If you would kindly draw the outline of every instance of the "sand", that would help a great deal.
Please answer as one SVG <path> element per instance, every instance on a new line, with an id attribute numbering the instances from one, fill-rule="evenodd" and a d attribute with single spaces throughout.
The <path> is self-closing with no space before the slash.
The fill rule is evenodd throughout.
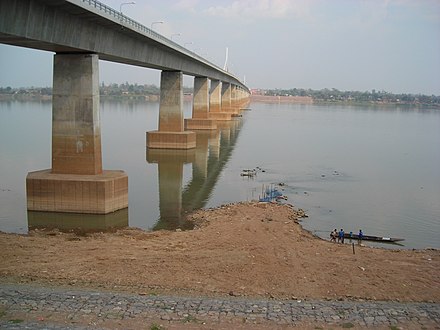
<path id="1" fill-rule="evenodd" d="M 6 283 L 34 283 L 44 285 L 66 285 L 84 288 L 125 291 L 142 294 L 167 294 L 193 296 L 237 296 L 259 298 L 298 299 L 423 301 L 440 302 L 440 251 L 432 249 L 418 250 L 391 250 L 355 245 L 355 255 L 350 244 L 339 244 L 320 239 L 302 229 L 299 223 L 299 213 L 290 206 L 267 203 L 238 203 L 213 209 L 201 210 L 189 216 L 196 224 L 196 229 L 188 231 L 166 231 L 148 232 L 137 229 L 125 229 L 110 233 L 98 233 L 79 236 L 75 234 L 55 231 L 34 231 L 26 235 L 0 233 L 1 262 L 0 267 L 1 281 Z"/>

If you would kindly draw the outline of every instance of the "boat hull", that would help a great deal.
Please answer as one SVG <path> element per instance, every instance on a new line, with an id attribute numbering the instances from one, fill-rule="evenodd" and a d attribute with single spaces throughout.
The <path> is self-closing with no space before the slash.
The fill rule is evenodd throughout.
<path id="1" fill-rule="evenodd" d="M 373 241 L 381 242 L 388 243 L 386 242 L 393 243 L 402 241 L 405 239 L 399 238 L 385 237 L 366 235 L 365 234 L 362 238 L 362 240 Z M 352 234 L 346 233 L 345 235 L 344 233 L 344 238 L 349 239 L 355 239 L 359 240 L 359 235 L 357 234 Z"/>

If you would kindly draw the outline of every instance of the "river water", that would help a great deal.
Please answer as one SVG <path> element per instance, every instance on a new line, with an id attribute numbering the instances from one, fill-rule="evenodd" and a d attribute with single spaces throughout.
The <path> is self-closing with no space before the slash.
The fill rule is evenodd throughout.
<path id="1" fill-rule="evenodd" d="M 188 226 L 182 216 L 193 209 L 219 206 L 226 203 L 258 199 L 264 187 L 277 187 L 287 198 L 287 202 L 305 210 L 309 216 L 301 225 L 325 239 L 333 228 L 356 232 L 361 228 L 365 234 L 404 238 L 403 248 L 440 247 L 440 110 L 402 107 L 275 104 L 253 103 L 250 111 L 243 111 L 243 117 L 224 123 L 214 132 L 197 133 L 197 148 L 188 152 L 146 151 L 145 131 L 157 130 L 159 105 L 153 102 L 115 101 L 101 100 L 101 120 L 103 163 L 104 169 L 122 169 L 129 175 L 129 209 L 105 216 L 99 216 L 30 212 L 26 210 L 25 179 L 27 172 L 50 168 L 51 152 L 51 102 L 0 101 L 0 231 L 26 233 L 30 228 L 60 226 L 66 229 L 82 227 L 86 230 L 103 230 L 107 228 L 128 226 L 146 229 L 183 228 Z M 241 176 L 243 169 L 257 169 L 257 174 L 252 178 Z M 185 118 L 191 116 L 191 103 L 184 103 Z"/>

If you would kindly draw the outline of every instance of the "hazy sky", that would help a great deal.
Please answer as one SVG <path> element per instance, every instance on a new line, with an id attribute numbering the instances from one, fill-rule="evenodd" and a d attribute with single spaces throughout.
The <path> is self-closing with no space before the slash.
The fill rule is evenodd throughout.
<path id="1" fill-rule="evenodd" d="M 165 23 L 152 26 L 156 31 L 191 49 L 222 67 L 225 60 L 225 49 L 229 49 L 229 70 L 245 81 L 250 88 L 336 88 L 342 90 L 383 90 L 395 93 L 419 93 L 440 95 L 440 0 L 271 0 L 155 0 L 137 0 L 135 5 L 122 5 L 123 13 L 148 27 L 157 20 Z M 31 50 L 0 44 L 0 86 L 51 86 L 53 53 Z M 118 83 L 159 84 L 160 75 L 159 71 L 100 61 L 100 81 L 107 83 Z M 124 1 L 114 0 L 101 0 L 118 11 Z M 192 78 L 188 77 L 184 79 L 186 86 L 192 84 Z"/>

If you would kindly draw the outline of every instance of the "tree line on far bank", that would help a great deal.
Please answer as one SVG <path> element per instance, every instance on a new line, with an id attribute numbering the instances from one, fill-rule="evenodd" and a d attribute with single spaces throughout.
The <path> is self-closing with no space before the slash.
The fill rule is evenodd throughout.
<path id="1" fill-rule="evenodd" d="M 294 88 L 292 89 L 272 89 L 264 91 L 264 95 L 277 96 L 308 96 L 317 102 L 337 102 L 370 103 L 372 102 L 377 103 L 415 104 L 426 105 L 440 106 L 440 96 L 417 94 L 395 94 L 384 91 L 377 91 L 374 89 L 370 91 L 341 91 L 335 88 L 329 89 L 314 90 L 310 89 L 300 89 Z"/>
<path id="2" fill-rule="evenodd" d="M 146 84 L 142 85 L 136 84 L 130 84 L 127 82 L 122 84 L 118 84 L 114 83 L 106 85 L 103 82 L 100 86 L 100 95 L 117 96 L 141 96 L 160 95 L 160 88 L 155 85 L 151 84 Z M 0 87 L 0 94 L 21 95 L 52 95 L 52 87 L 22 87 L 18 88 L 4 87 Z M 194 88 L 184 87 L 184 93 L 192 93 Z"/>
<path id="3" fill-rule="evenodd" d="M 374 90 L 361 92 L 362 91 L 341 91 L 335 88 L 318 90 L 295 88 L 290 89 L 279 89 L 257 90 L 260 95 L 281 96 L 309 96 L 316 102 L 333 102 L 362 103 L 366 102 L 383 103 L 389 103 L 440 106 L 440 96 L 417 94 L 395 94 L 384 91 L 378 91 Z M 100 95 L 105 96 L 123 97 L 124 96 L 148 96 L 160 94 L 160 88 L 152 84 L 130 84 L 128 82 L 121 84 L 112 83 L 107 85 L 103 83 L 100 86 Z M 52 87 L 46 87 L 13 88 L 9 87 L 0 87 L 0 95 L 21 96 L 31 96 L 35 97 L 52 95 Z M 184 94 L 191 94 L 193 91 L 193 87 L 184 87 Z"/>

